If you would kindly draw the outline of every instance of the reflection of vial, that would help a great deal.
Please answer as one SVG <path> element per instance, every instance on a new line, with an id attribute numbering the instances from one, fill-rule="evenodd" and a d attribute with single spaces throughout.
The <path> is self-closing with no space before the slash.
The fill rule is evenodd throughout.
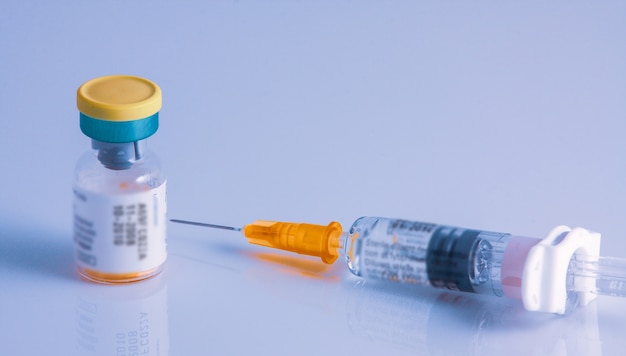
<path id="1" fill-rule="evenodd" d="M 161 107 L 161 90 L 156 84 L 146 79 L 131 76 L 115 75 L 96 78 L 84 83 L 77 91 L 77 105 L 80 112 L 80 127 L 83 133 L 92 139 L 92 150 L 81 157 L 77 164 L 74 179 L 74 231 L 75 259 L 79 273 L 89 280 L 106 283 L 120 283 L 138 281 L 159 274 L 166 257 L 166 180 L 157 157 L 146 150 L 146 139 L 158 130 L 158 112 Z"/>
<path id="2" fill-rule="evenodd" d="M 167 300 L 168 289 L 166 275 L 162 274 L 143 283 L 110 287 L 91 285 L 84 285 L 77 296 L 76 310 L 76 319 L 77 355 L 91 356 L 108 355 L 125 355 L 164 356 L 169 354 L 169 342 Z"/>

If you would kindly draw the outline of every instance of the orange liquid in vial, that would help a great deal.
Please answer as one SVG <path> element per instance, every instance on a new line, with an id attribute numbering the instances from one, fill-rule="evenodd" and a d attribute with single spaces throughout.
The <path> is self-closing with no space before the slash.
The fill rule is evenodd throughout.
<path id="1" fill-rule="evenodd" d="M 85 268 L 78 267 L 78 271 L 81 276 L 87 280 L 99 283 L 118 284 L 130 283 L 137 282 L 154 276 L 162 271 L 163 265 L 146 271 L 138 272 L 116 274 L 112 273 L 104 273 Z"/>

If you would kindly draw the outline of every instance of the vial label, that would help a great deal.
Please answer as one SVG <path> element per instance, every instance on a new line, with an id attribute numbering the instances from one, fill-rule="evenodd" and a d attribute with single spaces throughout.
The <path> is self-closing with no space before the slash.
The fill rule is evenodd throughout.
<path id="1" fill-rule="evenodd" d="M 75 258 L 79 266 L 100 272 L 111 273 L 129 273 L 146 271 L 160 266 L 166 260 L 166 184 L 164 183 L 158 187 L 145 191 L 114 195 L 91 192 L 74 187 L 74 232 Z"/>

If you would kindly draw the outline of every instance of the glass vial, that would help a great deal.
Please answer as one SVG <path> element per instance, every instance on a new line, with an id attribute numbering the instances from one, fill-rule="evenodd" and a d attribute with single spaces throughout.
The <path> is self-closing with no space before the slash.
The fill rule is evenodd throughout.
<path id="1" fill-rule="evenodd" d="M 77 163 L 73 182 L 74 240 L 75 261 L 79 274 L 89 280 L 102 283 L 127 283 L 146 279 L 159 273 L 166 259 L 166 180 L 157 157 L 147 149 L 146 139 L 158 130 L 158 115 L 162 101 L 160 88 L 153 82 L 143 78 L 123 75 L 97 77 L 85 83 L 77 91 L 77 106 L 80 112 L 80 127 L 82 132 L 92 139 L 91 151 L 84 154 Z"/>

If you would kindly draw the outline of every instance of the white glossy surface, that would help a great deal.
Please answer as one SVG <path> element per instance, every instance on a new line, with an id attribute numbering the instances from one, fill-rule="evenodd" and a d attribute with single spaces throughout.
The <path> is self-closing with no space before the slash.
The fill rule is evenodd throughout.
<path id="1" fill-rule="evenodd" d="M 168 269 L 157 279 L 129 286 L 97 286 L 77 280 L 71 258 L 71 178 L 75 161 L 90 143 L 79 131 L 74 92 L 83 81 L 103 74 L 126 73 L 148 77 L 162 86 L 164 98 L 160 130 L 148 143 L 162 158 L 168 173 L 169 217 L 239 225 L 258 219 L 350 224 L 362 214 L 398 217 L 540 237 L 557 224 L 585 227 L 603 233 L 602 254 L 626 258 L 626 144 L 623 138 L 626 131 L 626 5 L 559 2 L 552 4 L 429 4 L 361 2 L 186 2 L 136 1 L 4 2 L 0 4 L 0 120 L 0 355 L 113 355 L 122 342 L 115 335 L 148 326 L 150 355 L 259 354 L 400 354 L 621 355 L 626 347 L 626 300 L 603 297 L 567 318 L 522 311 L 519 302 L 429 290 L 409 291 L 357 280 L 340 263 L 331 266 L 249 245 L 235 233 L 170 224 Z"/>

